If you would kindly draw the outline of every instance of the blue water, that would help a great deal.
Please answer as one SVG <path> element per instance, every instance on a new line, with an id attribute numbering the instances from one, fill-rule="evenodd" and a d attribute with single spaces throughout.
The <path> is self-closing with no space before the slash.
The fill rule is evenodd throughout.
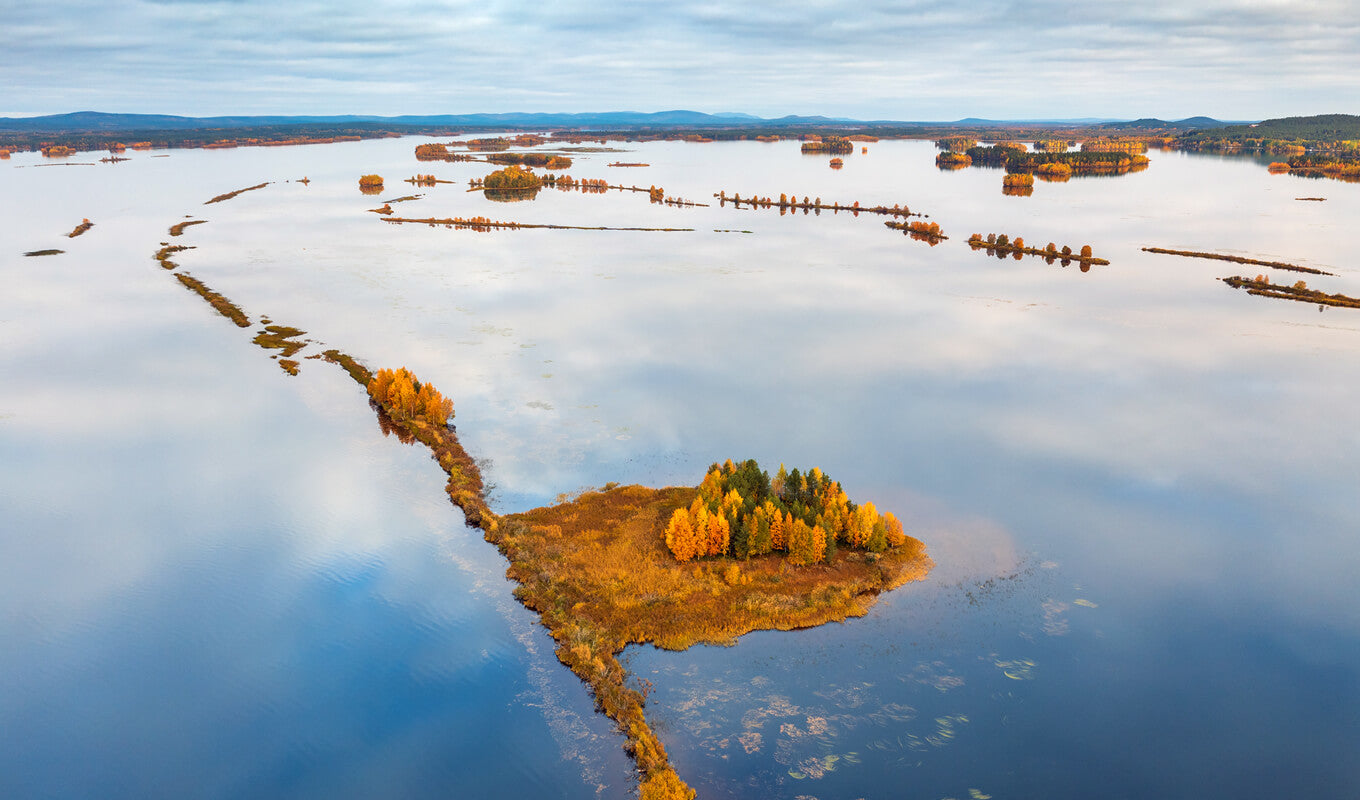
<path id="1" fill-rule="evenodd" d="M 928 580 L 888 594 L 865 618 L 806 632 L 750 634 L 734 648 L 630 649 L 630 668 L 655 684 L 648 710 L 681 775 L 707 797 L 1129 797 L 1348 796 L 1360 781 L 1360 594 L 1353 577 L 1360 568 L 1360 436 L 1349 423 L 1360 382 L 1360 312 L 1248 297 L 1214 279 L 1262 269 L 1142 253 L 1142 245 L 1220 251 L 1327 268 L 1336 278 L 1274 273 L 1274 280 L 1360 295 L 1351 242 L 1360 186 L 1268 175 L 1256 161 L 1156 152 L 1146 173 L 1036 186 L 1032 198 L 1003 197 L 997 170 L 936 171 L 929 142 L 878 142 L 834 172 L 790 143 L 645 144 L 620 153 L 577 154 L 571 174 L 648 185 L 700 202 L 718 190 L 912 206 L 953 237 L 934 249 L 882 227 L 880 217 L 650 206 L 645 194 L 541 192 L 532 203 L 492 203 L 453 184 L 414 190 L 399 179 L 422 171 L 460 182 L 487 172 L 485 164 L 418 164 L 408 139 L 304 147 L 137 154 L 121 165 L 44 167 L 29 153 L 6 162 L 0 322 L 0 714 L 0 795 L 64 797 L 627 796 L 634 783 L 619 740 L 503 578 L 504 562 L 445 500 L 442 475 L 423 452 L 383 437 L 360 389 L 335 367 L 309 359 L 295 378 L 150 260 L 172 223 L 196 214 L 176 262 L 247 309 L 381 366 L 407 365 L 455 399 L 462 441 L 483 463 L 498 511 L 522 510 L 606 481 L 691 485 L 710 462 L 731 457 L 824 468 L 852 494 L 899 515 L 938 563 Z M 693 233 L 519 231 L 490 234 L 384 224 L 365 209 L 417 192 L 401 213 L 569 224 L 692 227 Z M 962 244 L 975 231 L 1093 248 L 1113 264 L 1090 269 L 990 258 Z M 204 199 L 267 179 L 275 184 L 210 207 Z M 386 175 L 382 197 L 359 195 L 358 174 Z M 97 225 L 78 240 L 61 236 L 85 216 Z M 69 251 L 47 259 L 17 255 L 45 246 Z M 613 160 L 650 162 L 648 169 L 606 169 Z"/>

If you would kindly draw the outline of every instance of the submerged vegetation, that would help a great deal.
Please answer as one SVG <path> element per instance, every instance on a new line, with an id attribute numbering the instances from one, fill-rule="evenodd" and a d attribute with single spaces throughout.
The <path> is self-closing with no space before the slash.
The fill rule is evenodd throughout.
<path id="1" fill-rule="evenodd" d="M 169 236 L 176 237 L 182 235 L 186 228 L 195 225 L 207 223 L 207 220 L 186 220 L 172 225 L 169 230 Z"/>
<path id="2" fill-rule="evenodd" d="M 1248 265 L 1263 266 L 1283 270 L 1312 274 L 1331 276 L 1333 273 L 1314 268 L 1296 265 L 1284 262 L 1259 260 L 1226 254 L 1206 252 L 1176 250 L 1156 247 L 1142 247 L 1143 251 L 1153 253 L 1223 261 Z"/>
<path id="3" fill-rule="evenodd" d="M 171 270 L 176 269 L 179 265 L 168 258 L 173 254 L 191 249 L 195 249 L 193 246 L 164 244 L 153 256 L 164 269 Z"/>
<path id="4" fill-rule="evenodd" d="M 253 343 L 265 349 L 281 350 L 281 353 L 274 356 L 285 371 L 292 375 L 298 375 L 298 363 L 290 358 L 307 345 L 305 341 L 298 341 L 299 337 L 305 335 L 305 331 L 287 326 L 272 324 L 267 324 L 253 339 Z"/>
<path id="5" fill-rule="evenodd" d="M 213 204 L 232 199 L 245 192 L 261 189 L 269 185 L 270 182 L 263 182 L 263 183 L 237 190 L 218 195 L 207 201 L 203 204 Z"/>
<path id="6" fill-rule="evenodd" d="M 199 295 L 223 316 L 228 318 L 239 327 L 250 327 L 250 320 L 241 309 L 224 296 L 208 288 L 205 284 L 186 273 L 181 272 L 174 275 L 185 287 Z"/>
<path id="7" fill-rule="evenodd" d="M 1328 294 L 1321 291 L 1309 289 L 1305 282 L 1301 280 L 1290 286 L 1272 284 L 1267 276 L 1257 275 L 1254 279 L 1237 276 L 1222 278 L 1223 282 L 1234 288 L 1243 288 L 1253 295 L 1305 302 L 1325 306 L 1360 308 L 1360 298 L 1339 294 Z"/>
<path id="8" fill-rule="evenodd" d="M 23 254 L 26 257 L 37 257 L 55 255 L 64 253 L 64 250 L 51 248 L 39 250 L 28 251 Z"/>

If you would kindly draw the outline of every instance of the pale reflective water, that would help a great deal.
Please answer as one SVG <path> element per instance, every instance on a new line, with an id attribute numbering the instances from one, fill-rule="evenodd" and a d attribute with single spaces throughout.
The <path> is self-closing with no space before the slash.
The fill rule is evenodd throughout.
<path id="1" fill-rule="evenodd" d="M 1154 152 L 1146 173 L 1036 186 L 1032 198 L 1003 197 L 998 170 L 936 171 L 928 142 L 876 142 L 836 172 L 790 143 L 630 144 L 628 153 L 578 154 L 570 171 L 707 202 L 716 190 L 912 206 L 953 237 L 934 248 L 883 228 L 881 216 L 650 206 L 644 193 L 540 193 L 532 203 L 494 203 L 463 189 L 488 166 L 415 162 L 412 139 L 289 148 L 138 153 L 121 165 L 43 167 L 29 154 L 5 162 L 0 336 L 0 796 L 626 796 L 632 788 L 619 742 L 502 577 L 504 562 L 445 502 L 440 472 L 418 451 L 383 438 L 359 390 L 335 367 L 306 359 L 295 379 L 149 258 L 162 241 L 195 245 L 174 260 L 243 307 L 380 366 L 407 365 L 455 399 L 463 443 L 487 464 L 498 511 L 521 510 L 605 481 L 693 484 L 710 462 L 730 457 L 821 468 L 906 522 L 939 564 L 929 580 L 892 593 L 866 618 L 807 632 L 751 634 L 735 648 L 629 652 L 632 670 L 656 684 L 648 707 L 680 773 L 707 797 L 1344 796 L 1360 781 L 1360 628 L 1357 394 L 1360 312 L 1248 297 L 1214 279 L 1262 269 L 1142 253 L 1143 245 L 1226 252 L 1329 269 L 1336 278 L 1274 273 L 1274 280 L 1360 295 L 1351 242 L 1360 186 L 1269 175 L 1253 160 Z M 481 216 L 528 223 L 695 228 L 694 232 L 466 231 L 384 224 L 365 209 L 417 192 L 402 216 Z M 990 258 L 962 244 L 973 231 L 1092 248 L 1112 265 L 1090 269 Z M 398 182 L 420 171 L 458 182 L 425 189 Z M 358 193 L 359 174 L 387 176 L 381 197 Z M 208 197 L 268 180 L 274 184 L 209 207 Z M 172 241 L 165 230 L 186 215 L 209 220 Z M 63 237 L 84 216 L 97 224 L 80 239 Z M 48 246 L 69 251 L 47 259 L 18 256 Z"/>

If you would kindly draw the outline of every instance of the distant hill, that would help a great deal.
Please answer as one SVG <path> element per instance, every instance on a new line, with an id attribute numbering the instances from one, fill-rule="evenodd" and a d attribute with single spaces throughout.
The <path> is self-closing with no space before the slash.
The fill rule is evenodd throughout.
<path id="1" fill-rule="evenodd" d="M 1243 124 L 1239 122 L 1227 122 L 1204 116 L 1197 116 L 1180 120 L 1170 121 L 1157 118 L 1144 118 L 1128 121 L 1122 121 L 1105 123 L 1099 126 L 1105 129 L 1129 131 L 1184 131 L 1214 129 Z"/>
<path id="2" fill-rule="evenodd" d="M 1258 139 L 1309 141 L 1360 140 L 1360 116 L 1340 114 L 1322 115 L 1269 119 L 1254 124 L 1232 125 L 1214 130 L 1189 134 L 1186 138 L 1193 139 L 1233 140 Z"/>
<path id="3" fill-rule="evenodd" d="M 193 130 L 308 125 L 341 125 L 360 124 L 403 127 L 494 127 L 590 128 L 611 127 L 725 127 L 758 125 L 774 127 L 857 123 L 853 120 L 813 116 L 787 116 L 775 119 L 765 119 L 746 114 L 728 113 L 715 115 L 685 110 L 663 112 L 523 113 L 408 115 L 391 117 L 356 115 L 316 116 L 237 116 L 191 117 L 164 115 L 104 113 L 88 111 L 28 118 L 0 118 L 0 131 L 35 133 L 109 132 L 143 130 Z"/>

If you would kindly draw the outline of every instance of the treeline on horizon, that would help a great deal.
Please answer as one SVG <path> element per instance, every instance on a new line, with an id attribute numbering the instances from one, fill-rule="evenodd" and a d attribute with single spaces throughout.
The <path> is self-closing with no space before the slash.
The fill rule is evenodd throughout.
<path id="1" fill-rule="evenodd" d="M 199 148 L 301 144 L 415 135 L 442 136 L 525 131 L 551 132 L 554 139 L 591 139 L 622 141 L 682 139 L 693 141 L 724 141 L 747 140 L 776 141 L 838 137 L 868 137 L 942 140 L 952 137 L 976 140 L 1070 141 L 1102 137 L 1126 136 L 1184 150 L 1247 149 L 1296 155 L 1298 146 L 1360 158 L 1360 116 L 1333 114 L 1265 120 L 1254 125 L 1233 125 L 1186 130 L 1182 123 L 1164 123 L 1158 120 L 1092 124 L 986 123 L 933 124 L 915 123 L 758 123 L 715 126 L 618 124 L 588 128 L 528 124 L 460 125 L 402 124 L 378 121 L 265 124 L 254 126 L 183 128 L 134 127 L 92 130 L 0 130 L 0 150 L 35 151 L 55 144 L 84 152 L 106 151 L 118 145 L 163 148 Z M 948 148 L 959 153 L 967 147 Z"/>

